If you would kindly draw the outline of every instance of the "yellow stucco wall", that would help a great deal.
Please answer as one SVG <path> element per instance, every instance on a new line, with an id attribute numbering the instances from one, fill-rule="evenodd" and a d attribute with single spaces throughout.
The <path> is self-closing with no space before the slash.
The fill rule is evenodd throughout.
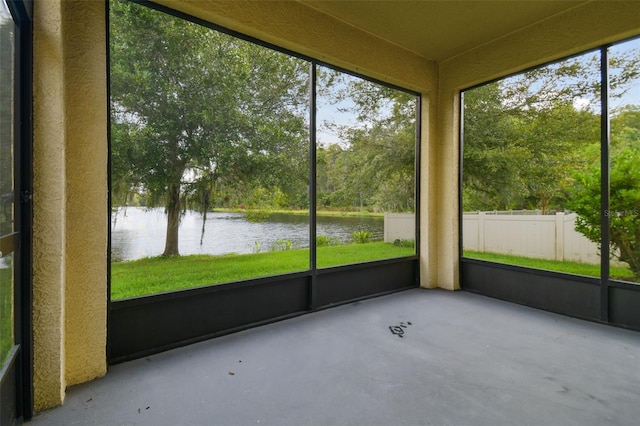
<path id="1" fill-rule="evenodd" d="M 105 17 L 103 1 L 47 0 L 36 2 L 34 17 L 34 283 L 34 382 L 36 410 L 62 403 L 66 386 L 98 377 L 106 372 L 107 250 L 107 126 Z M 365 75 L 423 93 L 421 193 L 421 282 L 424 287 L 458 288 L 458 95 L 460 89 L 519 69 L 640 32 L 637 2 L 591 3 L 439 64 L 434 63 L 294 2 L 272 1 L 185 1 L 159 0 L 158 2 L 274 44 Z"/>
<path id="2" fill-rule="evenodd" d="M 34 4 L 34 197 L 33 262 L 34 392 L 35 408 L 39 410 L 61 404 L 66 386 L 96 378 L 106 373 L 107 239 L 107 127 L 105 11 L 103 2 L 74 0 L 57 1 L 51 0 Z"/>
<path id="3" fill-rule="evenodd" d="M 65 311 L 65 379 L 68 386 L 96 378 L 106 373 L 107 253 L 108 208 L 107 203 L 107 158 L 108 154 L 107 133 L 108 122 L 107 111 L 107 70 L 106 51 L 105 8 L 101 1 L 65 0 L 63 4 L 65 84 L 64 90 L 65 106 L 65 124 L 66 226 Z M 77 25 L 78 22 L 92 25 Z"/>
<path id="4" fill-rule="evenodd" d="M 60 404 L 64 395 L 64 303 L 65 249 L 64 220 L 66 196 L 65 191 L 64 129 L 63 66 L 61 31 L 61 5 L 56 2 L 38 3 L 34 16 L 34 72 L 33 81 L 34 103 L 34 123 L 33 136 L 34 144 L 33 175 L 34 182 L 33 211 L 33 318 L 34 362 L 34 395 L 36 410 Z"/>

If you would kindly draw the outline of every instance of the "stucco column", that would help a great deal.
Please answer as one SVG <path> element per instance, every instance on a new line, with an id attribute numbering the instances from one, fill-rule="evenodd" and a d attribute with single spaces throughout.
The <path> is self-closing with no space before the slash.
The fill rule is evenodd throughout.
<path id="1" fill-rule="evenodd" d="M 438 226 L 437 219 L 438 215 L 437 202 L 438 187 L 436 174 L 438 167 L 436 143 L 437 105 L 435 94 L 436 90 L 422 94 L 421 111 L 420 162 L 420 275 L 420 285 L 424 288 L 438 288 L 438 249 L 437 236 Z"/>
<path id="2" fill-rule="evenodd" d="M 34 3 L 34 155 L 33 282 L 34 378 L 34 409 L 41 410 L 62 404 L 66 386 L 103 375 L 106 370 L 106 317 L 107 184 L 107 148 L 105 7 L 101 1 L 49 0 Z"/>
<path id="3" fill-rule="evenodd" d="M 104 375 L 106 371 L 107 254 L 108 216 L 107 195 L 108 191 L 107 174 L 108 154 L 107 131 L 108 122 L 107 109 L 106 15 L 104 1 L 63 0 L 64 65 L 65 81 L 64 92 L 66 116 L 65 123 L 66 219 L 65 260 L 65 377 L 67 385 L 77 384 Z"/>
<path id="4" fill-rule="evenodd" d="M 35 408 L 39 410 L 60 404 L 64 396 L 64 291 L 65 237 L 64 233 L 65 197 L 64 125 L 63 72 L 62 56 L 63 44 L 61 33 L 61 5 L 58 1 L 36 2 L 34 9 L 34 62 L 33 85 L 34 102 L 33 167 L 33 280 L 34 398 Z"/>
<path id="5" fill-rule="evenodd" d="M 437 143 L 435 147 L 434 159 L 436 170 L 436 188 L 433 189 L 436 194 L 434 210 L 437 231 L 436 236 L 438 252 L 437 264 L 438 268 L 438 287 L 450 290 L 456 290 L 460 289 L 459 274 L 459 152 L 459 91 L 443 90 L 442 79 L 439 92 L 437 135 Z"/>

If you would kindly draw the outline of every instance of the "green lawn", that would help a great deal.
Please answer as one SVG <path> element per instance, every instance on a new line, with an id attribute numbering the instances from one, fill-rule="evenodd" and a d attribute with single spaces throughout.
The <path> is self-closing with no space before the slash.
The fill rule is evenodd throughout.
<path id="1" fill-rule="evenodd" d="M 13 303 L 12 298 L 13 294 L 12 285 L 12 268 L 4 268 L 0 270 L 0 366 L 3 364 L 6 357 L 13 346 Z"/>
<path id="2" fill-rule="evenodd" d="M 241 280 L 307 270 L 309 269 L 309 249 L 298 250 L 278 251 L 253 254 L 235 254 L 218 256 L 204 255 L 181 256 L 168 258 L 156 257 L 124 262 L 113 262 L 111 268 L 111 291 L 113 300 Z M 354 244 L 320 247 L 317 251 L 317 261 L 320 268 L 412 255 L 415 249 L 380 242 L 363 244 Z M 599 277 L 599 265 L 575 262 L 545 260 L 499 254 L 464 251 L 465 257 L 541 269 L 581 275 Z M 611 267 L 611 277 L 627 280 L 632 279 L 632 273 L 628 268 Z"/>
<path id="3" fill-rule="evenodd" d="M 464 256 L 470 258 L 514 265 L 546 270 L 568 273 L 587 276 L 600 277 L 600 265 L 579 262 L 547 260 L 500 254 L 483 252 L 479 252 L 464 250 Z M 629 268 L 613 266 L 610 269 L 610 277 L 625 280 L 629 280 L 633 278 L 633 274 Z"/>
<path id="4" fill-rule="evenodd" d="M 306 270 L 309 270 L 309 249 L 297 250 L 277 251 L 253 254 L 237 254 L 217 256 L 203 255 L 180 256 L 167 258 L 157 257 L 124 262 L 114 262 L 111 266 L 111 290 L 112 300 L 209 285 Z M 317 262 L 319 268 L 413 255 L 414 249 L 381 242 L 320 247 L 317 251 Z"/>

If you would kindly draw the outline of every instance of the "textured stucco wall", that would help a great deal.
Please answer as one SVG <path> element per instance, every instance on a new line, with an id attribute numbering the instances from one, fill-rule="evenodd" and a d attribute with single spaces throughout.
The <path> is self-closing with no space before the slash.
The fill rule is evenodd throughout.
<path id="1" fill-rule="evenodd" d="M 68 386 L 96 378 L 106 373 L 107 254 L 108 211 L 107 202 L 107 125 L 107 78 L 105 16 L 104 4 L 100 1 L 65 0 L 63 10 L 64 28 L 65 110 L 66 214 L 66 231 L 65 310 L 65 378 Z"/>
<path id="2" fill-rule="evenodd" d="M 34 12 L 34 199 L 33 252 L 34 400 L 36 411 L 62 403 L 66 386 L 95 378 L 106 373 L 107 225 L 107 147 L 105 10 L 102 1 L 49 0 L 35 3 Z"/>
<path id="3" fill-rule="evenodd" d="M 438 102 L 437 91 L 427 94 L 423 94 L 421 109 L 420 178 L 420 216 L 419 220 L 420 246 L 420 286 L 426 288 L 438 288 L 438 263 L 439 251 L 437 237 L 439 223 L 435 206 L 438 184 L 437 177 L 438 168 L 437 147 L 437 124 L 438 118 L 436 106 Z"/>
<path id="4" fill-rule="evenodd" d="M 439 64 L 440 81 L 438 94 L 437 155 L 438 168 L 436 180 L 438 184 L 431 187 L 437 192 L 434 208 L 438 219 L 437 236 L 438 246 L 437 281 L 440 288 L 459 289 L 458 228 L 458 193 L 459 139 L 458 135 L 459 117 L 459 96 L 460 90 L 486 81 L 604 44 L 640 34 L 640 1 L 594 1 L 575 8 L 565 13 L 555 16 L 496 41 L 482 46 Z"/>
<path id="5" fill-rule="evenodd" d="M 64 396 L 64 304 L 65 249 L 64 221 L 66 196 L 65 191 L 64 127 L 63 66 L 61 27 L 61 4 L 53 2 L 38 2 L 34 11 L 34 72 L 33 81 L 34 103 L 34 127 L 33 141 L 34 145 L 33 174 L 34 183 L 33 212 L 33 318 L 34 362 L 34 395 L 36 410 L 60 404 Z"/>

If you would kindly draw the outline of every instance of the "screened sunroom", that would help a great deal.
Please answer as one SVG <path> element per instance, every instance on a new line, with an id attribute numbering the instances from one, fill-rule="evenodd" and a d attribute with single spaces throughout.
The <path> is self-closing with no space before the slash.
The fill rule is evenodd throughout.
<path id="1" fill-rule="evenodd" d="M 632 393 L 639 388 L 637 332 L 640 324 L 640 3 L 633 1 L 254 1 L 4 0 L 1 7 L 2 102 L 0 162 L 1 213 L 2 423 L 20 421 L 51 408 L 76 403 L 89 394 L 75 393 L 85 383 L 106 381 L 118 371 L 143 372 L 143 360 L 190 357 L 188 348 L 233 348 L 235 338 L 262 343 L 276 326 L 295 333 L 267 343 L 283 350 L 263 355 L 263 373 L 291 353 L 314 362 L 291 361 L 303 378 L 317 366 L 358 372 L 359 359 L 384 371 L 394 360 L 410 357 L 398 386 L 413 383 L 402 396 L 437 390 L 425 387 L 438 357 L 451 375 L 482 373 L 468 367 L 474 360 L 451 355 L 479 350 L 459 344 L 472 337 L 497 343 L 505 337 L 503 350 L 489 355 L 498 362 L 530 345 L 547 345 L 539 325 L 556 318 L 576 333 L 591 326 L 588 350 L 621 342 L 614 388 Z M 381 391 L 358 408 L 390 409 L 386 424 L 428 423 L 428 419 L 385 397 L 374 370 L 365 370 L 366 379 L 341 382 L 340 400 Z M 290 417 L 266 416 L 267 423 L 370 423 L 367 417 L 352 417 L 347 409 L 325 410 L 319 403 Z M 619 422 L 633 417 L 635 407 L 613 391 L 599 396 L 585 391 L 585 401 L 618 401 Z M 322 382 L 296 383 L 292 390 L 330 392 L 333 375 L 327 373 Z M 395 344 L 385 359 L 387 343 L 368 337 L 374 324 Z M 442 412 L 436 423 L 473 421 L 472 409 L 465 418 Z M 616 363 L 595 355 L 583 359 L 585 369 Z M 55 410 L 33 417 L 44 424 L 70 421 L 55 417 Z M 340 340 L 323 339 L 322 326 L 340 328 Z M 171 393 L 175 376 L 154 376 Z M 551 410 L 547 420 L 567 421 L 572 415 Z M 532 411 L 511 412 L 509 419 L 534 419 Z M 432 352 L 427 342 L 451 343 L 444 352 Z M 497 328 L 511 317 L 522 332 Z M 252 389 L 277 383 L 265 373 Z M 234 405 L 223 401 L 226 421 L 232 422 Z M 132 418 L 108 418 L 111 401 L 101 422 L 128 422 Z M 313 351 L 294 343 L 311 335 Z M 508 368 L 533 374 L 527 365 L 517 363 Z M 505 394 L 483 404 L 500 406 Z M 154 408 L 140 403 L 134 416 Z M 572 383 L 579 387 L 583 377 L 576 371 Z M 236 368 L 224 367 L 226 376 L 235 376 Z M 498 421 L 487 413 L 478 422 Z M 361 316 L 345 317 L 352 306 Z M 526 397 L 519 405 L 535 407 Z"/>

